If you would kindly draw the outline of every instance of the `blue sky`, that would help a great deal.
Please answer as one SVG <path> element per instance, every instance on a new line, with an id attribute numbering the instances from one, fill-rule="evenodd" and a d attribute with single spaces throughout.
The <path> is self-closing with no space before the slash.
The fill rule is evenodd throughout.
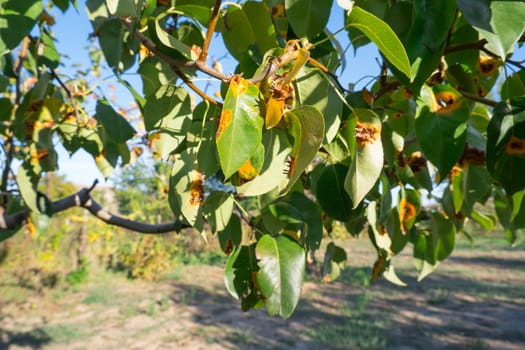
<path id="1" fill-rule="evenodd" d="M 85 10 L 85 0 L 78 0 L 79 7 L 78 11 L 71 9 L 64 15 L 57 9 L 53 14 L 56 19 L 56 24 L 53 28 L 57 41 L 56 45 L 59 52 L 68 55 L 64 66 L 59 69 L 61 73 L 72 75 L 77 68 L 73 68 L 72 64 L 77 63 L 87 67 L 90 63 L 86 47 L 88 43 L 88 35 L 93 31 Z M 81 150 L 76 153 L 70 158 L 66 151 L 62 149 L 59 152 L 59 173 L 66 175 L 67 179 L 80 185 L 90 185 L 97 177 L 101 182 L 105 181 L 99 172 L 92 157 L 85 152 Z M 355 82 L 364 76 L 378 74 L 379 68 L 374 58 L 379 56 L 374 46 L 370 45 L 359 50 L 356 56 L 352 55 L 353 49 L 348 50 L 347 56 L 347 67 L 340 79 L 345 86 L 350 82 Z M 119 85 L 108 70 L 102 78 L 106 78 L 101 88 L 105 94 L 115 93 L 121 107 L 130 103 L 134 100 L 127 90 Z M 328 28 L 332 33 L 343 26 L 343 11 L 334 3 L 331 19 Z M 219 35 L 213 42 L 210 54 L 210 59 L 222 57 L 225 50 Z M 141 81 L 135 73 L 136 69 L 132 68 L 125 77 L 137 90 L 141 92 Z M 225 73 L 232 72 L 235 67 L 232 60 L 225 59 L 221 61 Z M 345 32 L 337 36 L 344 48 L 349 43 Z M 117 90 L 111 91 L 107 88 L 108 84 L 113 85 Z"/>

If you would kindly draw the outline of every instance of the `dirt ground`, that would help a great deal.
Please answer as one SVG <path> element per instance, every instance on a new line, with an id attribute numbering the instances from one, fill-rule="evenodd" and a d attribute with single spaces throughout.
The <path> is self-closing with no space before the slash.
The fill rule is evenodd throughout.
<path id="1" fill-rule="evenodd" d="M 366 246 L 356 241 L 348 244 L 349 267 L 339 281 L 326 285 L 310 280 L 305 283 L 300 304 L 292 317 L 286 320 L 267 316 L 264 310 L 242 312 L 238 303 L 228 295 L 223 285 L 222 268 L 215 266 L 180 266 L 158 282 L 130 281 L 119 275 L 102 273 L 74 290 L 52 289 L 38 293 L 0 284 L 0 349 L 216 349 L 503 349 L 512 350 L 525 349 L 525 249 L 512 250 L 504 245 L 460 249 L 433 274 L 420 283 L 416 282 L 416 273 L 409 255 L 398 256 L 395 262 L 399 275 L 408 283 L 409 287 L 397 287 L 383 281 L 369 285 L 368 278 L 374 254 Z"/>

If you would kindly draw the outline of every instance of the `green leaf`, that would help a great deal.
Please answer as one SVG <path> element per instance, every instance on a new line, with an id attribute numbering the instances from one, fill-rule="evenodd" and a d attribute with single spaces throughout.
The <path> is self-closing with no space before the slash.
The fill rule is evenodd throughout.
<path id="1" fill-rule="evenodd" d="M 301 232 L 301 242 L 305 244 L 312 251 L 319 248 L 323 232 L 323 227 L 320 209 L 316 204 L 302 193 L 298 192 L 291 192 L 286 196 L 279 199 L 269 205 L 269 209 L 276 218 L 284 222 L 293 223 L 297 224 Z"/>
<path id="2" fill-rule="evenodd" d="M 279 46 L 276 35 L 274 26 L 270 15 L 271 11 L 266 4 L 262 2 L 248 1 L 243 4 L 242 9 L 247 18 L 248 18 L 254 34 L 255 40 L 255 46 L 260 59 L 268 51 Z"/>
<path id="3" fill-rule="evenodd" d="M 454 248 L 455 244 L 456 229 L 452 221 L 438 213 L 431 213 L 431 226 L 432 244 L 433 254 L 435 261 L 442 261 L 446 259 L 452 252 Z"/>
<path id="4" fill-rule="evenodd" d="M 0 9 L 0 56 L 2 56 L 19 45 L 19 44 L 25 36 L 30 34 L 31 31 L 37 22 L 43 10 L 43 2 L 40 0 L 26 0 L 22 1 L 18 0 L 9 0 L 0 3 L 1 8 Z"/>
<path id="5" fill-rule="evenodd" d="M 216 139 L 220 162 L 225 177 L 228 178 L 232 175 L 248 161 L 258 148 L 262 140 L 263 119 L 260 115 L 258 103 L 259 103 L 259 89 L 254 85 L 242 78 L 232 80 L 225 98 Z"/>
<path id="6" fill-rule="evenodd" d="M 236 188 L 238 194 L 245 196 L 258 196 L 266 193 L 274 189 L 288 179 L 285 171 L 286 165 L 286 161 L 291 151 L 291 146 L 285 131 L 274 128 L 265 132 L 263 136 L 263 143 L 266 154 L 265 153 L 264 162 L 260 174 L 252 180 L 246 183 L 241 185 Z"/>
<path id="7" fill-rule="evenodd" d="M 38 59 L 39 63 L 44 63 L 48 67 L 52 69 L 56 69 L 60 62 L 60 56 L 56 49 L 54 42 L 52 37 L 45 32 L 42 32 L 41 37 L 41 41 L 37 50 L 40 53 Z"/>
<path id="8" fill-rule="evenodd" d="M 149 24 L 152 28 L 150 29 L 150 33 L 153 37 L 153 39 L 159 43 L 162 49 L 167 50 L 167 52 L 172 51 L 179 54 L 184 58 L 190 60 L 196 59 L 192 53 L 191 48 L 183 42 L 172 35 L 171 35 L 164 30 L 160 22 L 164 17 L 164 13 L 154 20 L 150 20 Z"/>
<path id="9" fill-rule="evenodd" d="M 378 116 L 372 110 L 359 109 L 355 109 L 351 118 L 355 118 L 357 122 L 355 129 L 356 141 L 356 145 L 351 166 L 346 176 L 344 186 L 352 200 L 354 210 L 373 187 L 379 177 L 383 168 L 383 149 L 381 139 L 381 122 Z"/>
<path id="10" fill-rule="evenodd" d="M 172 168 L 170 178 L 169 203 L 175 215 L 182 214 L 189 224 L 199 230 L 203 230 L 203 215 L 202 204 L 205 198 L 204 187 L 204 179 L 202 174 L 196 170 L 196 157 L 191 150 L 184 150 L 176 159 Z"/>
<path id="11" fill-rule="evenodd" d="M 165 160 L 180 144 L 186 136 L 185 131 L 189 129 L 191 122 L 192 115 L 191 104 L 191 99 L 187 91 L 183 88 L 169 84 L 161 86 L 154 95 L 148 96 L 144 108 L 144 123 L 147 131 L 155 131 L 149 134 L 154 153 Z"/>
<path id="12" fill-rule="evenodd" d="M 446 46 L 449 30 L 455 17 L 457 7 L 455 0 L 428 0 L 424 1 L 418 1 L 414 3 L 415 16 L 407 38 L 406 48 L 408 56 L 410 60 L 413 80 L 412 87 L 413 91 L 418 91 L 422 85 L 430 76 L 440 63 Z"/>
<path id="13" fill-rule="evenodd" d="M 299 38 L 304 37 L 311 39 L 315 38 L 320 33 L 324 30 L 329 18 L 333 0 L 284 0 L 285 7 L 289 22 L 294 32 Z"/>
<path id="14" fill-rule="evenodd" d="M 349 196 L 344 187 L 345 178 L 349 168 L 340 164 L 326 166 L 323 172 L 319 178 L 316 187 L 316 192 L 315 192 L 317 200 L 327 215 L 337 220 L 344 222 L 350 219 L 352 208 L 351 198 Z"/>
<path id="15" fill-rule="evenodd" d="M 103 126 L 107 134 L 114 142 L 119 143 L 123 143 L 132 138 L 136 133 L 134 129 L 124 117 L 118 113 L 112 108 L 107 100 L 103 99 L 99 99 L 97 103 L 96 110 L 96 118 Z"/>
<path id="16" fill-rule="evenodd" d="M 373 244 L 378 250 L 382 250 L 386 252 L 390 252 L 390 248 L 392 243 L 390 236 L 385 232 L 379 232 L 378 228 L 380 224 L 377 217 L 377 202 L 374 201 L 369 203 L 366 210 L 366 216 L 369 223 L 369 235 Z"/>
<path id="17" fill-rule="evenodd" d="M 218 191 L 215 191 L 207 198 L 204 204 L 203 210 L 205 218 L 210 225 L 212 232 L 223 231 L 228 224 L 232 215 L 234 207 L 234 200 L 232 194 Z"/>
<path id="18" fill-rule="evenodd" d="M 327 76 L 323 74 L 320 70 L 307 67 L 303 67 L 295 80 L 296 105 L 309 105 L 317 109 L 323 115 L 326 132 L 325 139 L 325 143 L 331 143 L 340 128 L 343 105 L 341 98 L 330 81 Z"/>
<path id="19" fill-rule="evenodd" d="M 481 23 L 476 22 L 476 28 L 480 34 L 480 36 L 488 41 L 487 48 L 503 58 L 513 49 L 514 45 L 525 31 L 525 24 L 523 20 L 525 17 L 525 3 L 522 1 L 499 1 L 495 0 L 490 2 L 490 22 L 482 26 L 477 26 Z M 486 20 L 485 16 L 483 19 Z M 486 28 L 491 28 L 491 30 Z"/>
<path id="20" fill-rule="evenodd" d="M 233 57 L 240 61 L 252 50 L 256 42 L 256 35 L 248 17 L 241 7 L 232 4 L 227 9 L 223 17 L 224 25 L 224 29 L 222 33 L 224 44 Z M 259 53 L 262 56 L 265 52 Z"/>
<path id="21" fill-rule="evenodd" d="M 256 254 L 259 264 L 260 269 L 257 273 L 257 282 L 260 290 L 264 298 L 265 305 L 269 315 L 280 315 L 284 318 L 288 318 L 293 312 L 300 298 L 300 292 L 302 285 L 305 266 L 305 253 L 302 247 L 294 240 L 286 235 L 280 235 L 274 238 L 270 235 L 263 235 L 259 240 L 256 247 Z"/>
<path id="22" fill-rule="evenodd" d="M 336 245 L 332 241 L 327 245 L 323 265 L 323 281 L 330 282 L 336 280 L 340 275 L 343 269 L 345 268 L 347 259 L 347 255 L 344 249 Z"/>
<path id="23" fill-rule="evenodd" d="M 145 97 L 152 95 L 158 91 L 163 85 L 174 85 L 177 78 L 176 74 L 170 69 L 168 64 L 156 57 L 149 57 L 140 63 L 138 71 L 142 79 L 143 91 Z"/>
<path id="24" fill-rule="evenodd" d="M 360 30 L 364 34 L 377 46 L 380 51 L 393 65 L 410 79 L 412 78 L 410 64 L 407 54 L 404 47 L 399 39 L 392 29 L 383 21 L 377 17 L 359 7 L 355 6 L 349 16 L 349 25 Z"/>
<path id="25" fill-rule="evenodd" d="M 20 193 L 26 205 L 31 212 L 39 212 L 37 201 L 36 177 L 32 170 L 22 164 L 19 167 L 17 173 L 17 182 Z"/>
<path id="26" fill-rule="evenodd" d="M 488 2 L 484 1 L 474 0 L 456 0 L 457 5 L 462 14 L 468 21 L 472 26 L 488 31 L 493 31 L 490 23 L 491 17 L 491 10 Z"/>
<path id="27" fill-rule="evenodd" d="M 467 134 L 467 121 L 469 117 L 469 107 L 460 94 L 454 89 L 447 85 L 436 85 L 431 88 L 425 86 L 421 91 L 421 96 L 418 102 L 418 112 L 416 118 L 416 135 L 423 151 L 428 160 L 434 164 L 438 169 L 440 174 L 440 179 L 445 178 L 460 158 L 463 152 Z"/>
<path id="28" fill-rule="evenodd" d="M 489 124 L 487 132 L 487 168 L 491 175 L 502 184 L 508 194 L 513 194 L 525 188 L 525 177 L 521 175 L 525 172 L 525 112 L 514 114 L 508 105 L 502 103 L 495 108 L 493 116 Z"/>
<path id="29" fill-rule="evenodd" d="M 243 310 L 245 311 L 251 308 L 258 307 L 263 305 L 263 301 L 255 285 L 254 276 L 258 269 L 254 249 L 254 245 L 249 246 L 241 246 L 232 252 L 226 264 L 224 271 L 225 284 L 227 289 L 234 298 L 241 300 Z"/>
<path id="30" fill-rule="evenodd" d="M 324 138 L 324 120 L 322 115 L 316 108 L 309 106 L 302 106 L 287 112 L 284 117 L 288 125 L 288 130 L 294 141 L 288 173 L 289 181 L 284 191 L 287 192 L 295 183 L 301 174 L 314 158 Z"/>
<path id="31" fill-rule="evenodd" d="M 119 17 L 138 17 L 137 9 L 137 5 L 136 0 L 105 0 L 108 7 L 109 12 L 113 15 Z"/>
<path id="32" fill-rule="evenodd" d="M 242 239 L 242 228 L 239 216 L 233 214 L 225 228 L 217 233 L 222 251 L 229 255 L 231 249 L 239 247 L 241 243 Z"/>
<path id="33" fill-rule="evenodd" d="M 99 42 L 105 58 L 109 66 L 116 69 L 119 68 L 122 56 L 125 48 L 124 37 L 125 29 L 118 19 L 110 19 L 102 23 L 98 36 Z"/>

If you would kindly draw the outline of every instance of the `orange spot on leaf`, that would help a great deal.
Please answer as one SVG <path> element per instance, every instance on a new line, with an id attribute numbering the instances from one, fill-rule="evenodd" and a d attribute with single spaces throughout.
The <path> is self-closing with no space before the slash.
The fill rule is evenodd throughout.
<path id="1" fill-rule="evenodd" d="M 204 198 L 204 190 L 203 186 L 204 180 L 204 175 L 198 171 L 194 171 L 195 174 L 190 187 L 190 196 L 189 203 L 194 206 L 199 205 L 203 202 Z"/>
<path id="2" fill-rule="evenodd" d="M 494 74 L 501 65 L 501 63 L 498 59 L 490 57 L 480 57 L 477 64 L 478 69 L 481 75 L 486 77 L 491 76 Z"/>
<path id="3" fill-rule="evenodd" d="M 234 97 L 237 97 L 244 94 L 245 93 L 247 89 L 251 84 L 248 80 L 244 79 L 239 75 L 237 75 L 232 78 L 230 82 L 230 87 L 229 87 Z"/>
<path id="4" fill-rule="evenodd" d="M 432 111 L 441 114 L 447 114 L 452 112 L 461 106 L 462 101 L 458 95 L 450 92 L 440 92 L 435 95 L 432 104 Z"/>
<path id="5" fill-rule="evenodd" d="M 374 143 L 380 136 L 379 133 L 379 129 L 375 126 L 371 124 L 365 123 L 357 123 L 355 129 L 356 143 L 361 147 L 365 147 L 366 145 Z"/>
<path id="6" fill-rule="evenodd" d="M 225 109 L 221 114 L 218 129 L 216 134 L 216 138 L 219 139 L 230 124 L 232 119 L 232 111 L 229 109 Z"/>
<path id="7" fill-rule="evenodd" d="M 525 153 L 525 140 L 517 137 L 513 135 L 510 139 L 506 146 L 505 151 L 505 153 L 512 155 L 524 155 Z"/>
<path id="8" fill-rule="evenodd" d="M 239 176 L 244 179 L 246 180 L 250 180 L 254 178 L 254 177 L 258 175 L 259 171 L 255 168 L 250 160 L 247 160 L 241 167 L 238 171 Z"/>
<path id="9" fill-rule="evenodd" d="M 399 215 L 401 226 L 401 230 L 403 234 L 410 228 L 411 224 L 415 218 L 417 213 L 416 209 L 414 205 L 403 198 L 400 202 L 399 205 Z"/>

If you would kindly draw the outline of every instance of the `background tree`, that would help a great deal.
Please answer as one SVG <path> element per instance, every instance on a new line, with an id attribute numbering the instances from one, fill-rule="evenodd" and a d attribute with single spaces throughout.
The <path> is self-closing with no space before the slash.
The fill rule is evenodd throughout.
<path id="1" fill-rule="evenodd" d="M 55 48 L 51 29 L 54 20 L 44 8 L 65 10 L 78 4 L 73 0 L 0 0 L 0 68 L 0 111 L 3 157 L 1 190 L 4 212 L 1 239 L 9 238 L 24 222 L 41 223 L 41 218 L 74 206 L 81 206 L 108 223 L 148 233 L 176 232 L 187 226 L 217 234 L 228 259 L 225 269 L 226 288 L 241 301 L 243 309 L 265 306 L 270 314 L 291 315 L 299 299 L 306 254 L 318 249 L 325 229 L 328 233 L 334 220 L 344 223 L 350 233 L 357 234 L 365 227 L 378 254 L 372 276 L 403 284 L 395 274 L 391 258 L 410 245 L 422 279 L 453 252 L 457 233 L 470 234 L 463 229 L 465 220 L 472 220 L 489 230 L 498 222 L 505 228 L 509 242 L 514 243 L 525 227 L 524 179 L 525 161 L 525 66 L 513 58 L 513 51 L 523 43 L 525 3 L 518 1 L 434 0 L 428 1 L 337 1 L 345 10 L 345 28 L 355 50 L 371 41 L 381 52 L 380 70 L 368 87 L 356 92 L 343 87 L 336 73 L 348 54 L 325 29 L 334 1 L 316 0 L 279 0 L 224 2 L 217 0 L 88 0 L 85 6 L 105 59 L 121 83 L 131 91 L 142 114 L 139 122 L 130 123 L 105 97 L 97 97 L 94 116 L 86 112 L 86 97 L 94 91 L 82 79 L 68 80 L 57 71 L 61 57 Z M 118 217 L 102 210 L 90 195 L 90 188 L 55 202 L 37 189 L 43 175 L 57 168 L 56 142 L 61 142 L 69 153 L 86 149 L 105 177 L 146 149 L 170 170 L 168 198 L 174 221 L 166 224 L 147 224 Z M 332 242 L 327 245 L 323 271 L 327 280 L 336 278 L 346 258 L 343 251 Z M 224 73 L 207 56 L 220 39 L 237 65 L 235 72 Z M 194 80 L 203 76 L 221 82 L 220 96 L 207 94 Z M 123 72 L 136 68 L 144 83 L 141 92 L 124 80 Z M 478 203 L 493 202 L 497 216 L 478 210 Z"/>

